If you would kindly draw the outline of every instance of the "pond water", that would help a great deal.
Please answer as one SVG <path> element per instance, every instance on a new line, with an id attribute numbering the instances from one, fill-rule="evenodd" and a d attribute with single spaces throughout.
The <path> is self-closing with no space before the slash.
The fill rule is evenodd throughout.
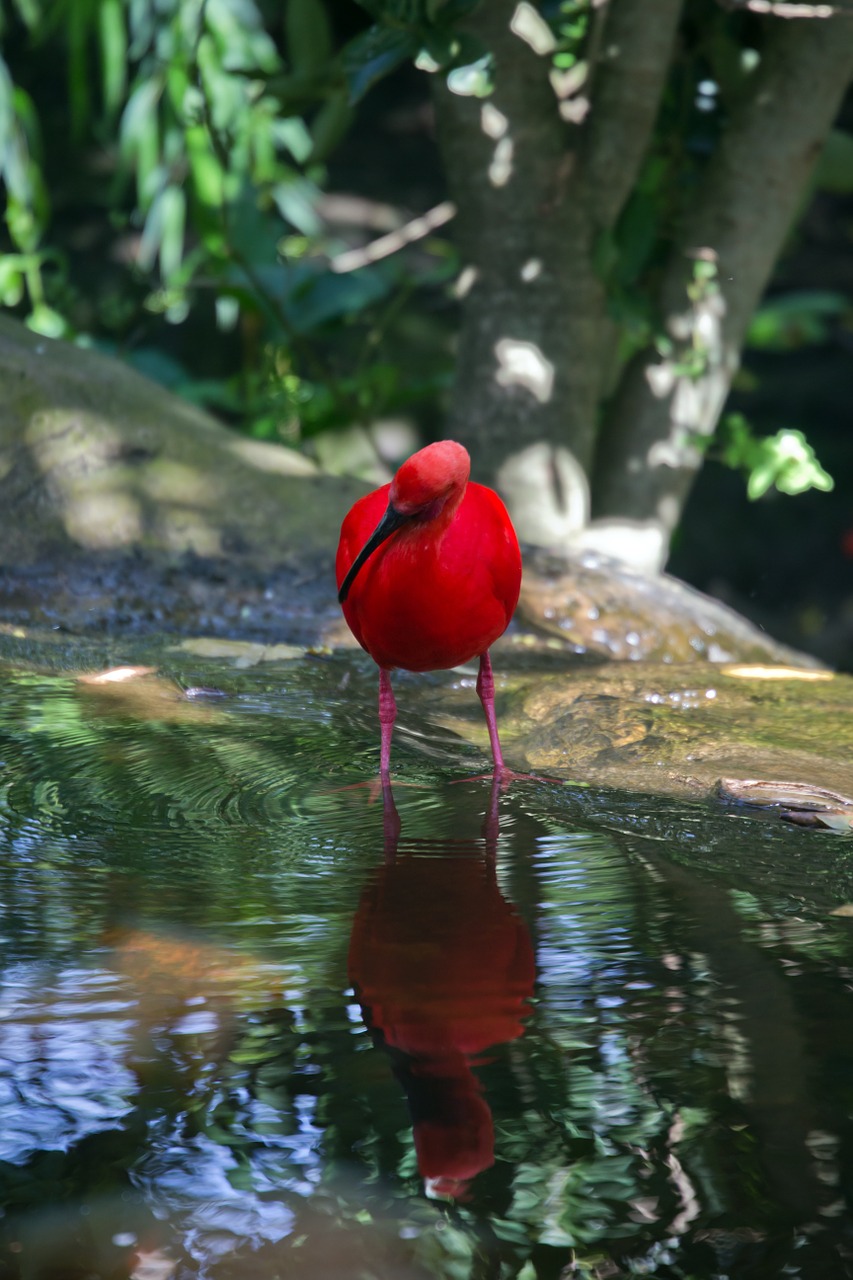
<path id="1" fill-rule="evenodd" d="M 161 653 L 160 670 L 195 691 L 186 699 L 157 676 L 105 686 L 7 661 L 0 723 L 0 1277 L 166 1280 L 170 1277 L 549 1278 L 844 1276 L 853 1274 L 853 921 L 830 913 L 853 900 L 853 840 L 785 826 L 772 817 L 547 781 L 517 783 L 501 794 L 476 777 L 484 757 L 428 721 L 430 678 L 400 678 L 393 796 L 364 785 L 378 762 L 374 669 L 355 658 L 309 659 L 241 670 L 230 664 Z"/>

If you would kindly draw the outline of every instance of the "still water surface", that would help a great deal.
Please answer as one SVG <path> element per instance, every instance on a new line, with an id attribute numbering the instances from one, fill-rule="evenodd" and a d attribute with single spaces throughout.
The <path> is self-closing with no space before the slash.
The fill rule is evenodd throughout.
<path id="1" fill-rule="evenodd" d="M 487 780 L 465 780 L 484 760 L 410 708 L 417 684 L 403 687 L 393 796 L 360 785 L 376 768 L 372 672 L 351 658 L 244 671 L 181 659 L 171 669 L 182 685 L 214 685 L 228 695 L 180 698 L 153 678 L 112 690 L 7 666 L 0 723 L 0 1276 L 13 1278 L 352 1277 L 653 1277 L 692 1278 L 853 1275 L 851 1200 L 853 1085 L 853 922 L 829 913 L 853 899 L 853 842 L 733 811 L 546 782 L 518 784 L 497 796 Z"/>

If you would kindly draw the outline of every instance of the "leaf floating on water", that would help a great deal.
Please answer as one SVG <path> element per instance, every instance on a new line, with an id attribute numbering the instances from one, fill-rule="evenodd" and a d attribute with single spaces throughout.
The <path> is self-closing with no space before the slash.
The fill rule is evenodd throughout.
<path id="1" fill-rule="evenodd" d="M 722 674 L 738 678 L 778 680 L 786 679 L 797 680 L 820 681 L 831 680 L 835 678 L 835 673 L 829 670 L 818 668 L 802 668 L 769 666 L 757 664 L 730 664 L 721 668 Z"/>
<path id="2" fill-rule="evenodd" d="M 156 668 L 148 666 L 123 666 L 96 673 L 86 674 L 77 677 L 80 684 L 98 685 L 117 684 L 141 677 L 156 674 Z"/>
<path id="3" fill-rule="evenodd" d="M 177 1262 L 168 1257 L 166 1253 L 159 1249 L 149 1250 L 138 1249 L 136 1255 L 137 1261 L 132 1274 L 135 1280 L 168 1280 L 177 1267 Z"/>
<path id="4" fill-rule="evenodd" d="M 726 778 L 716 781 L 715 791 L 722 800 L 764 808 L 782 808 L 790 810 L 829 814 L 839 811 L 846 811 L 848 819 L 853 819 L 853 799 L 836 792 L 806 782 Z"/>
<path id="5" fill-rule="evenodd" d="M 174 680 L 158 675 L 155 667 L 127 666 L 78 677 L 76 682 L 88 710 L 96 710 L 101 716 L 130 716 L 147 720 L 194 721 L 211 717 L 214 713 L 211 709 L 187 696 Z"/>
<path id="6" fill-rule="evenodd" d="M 849 811 L 825 811 L 817 812 L 810 810 L 787 810 L 780 812 L 780 818 L 784 821 L 798 826 L 831 831 L 843 834 L 850 832 L 853 821 L 853 814 Z"/>
<path id="7" fill-rule="evenodd" d="M 304 648 L 286 644 L 264 645 L 259 643 L 210 637 L 188 638 L 171 648 L 203 657 L 233 659 L 236 666 L 243 668 L 254 666 L 262 662 L 286 661 L 304 657 Z"/>

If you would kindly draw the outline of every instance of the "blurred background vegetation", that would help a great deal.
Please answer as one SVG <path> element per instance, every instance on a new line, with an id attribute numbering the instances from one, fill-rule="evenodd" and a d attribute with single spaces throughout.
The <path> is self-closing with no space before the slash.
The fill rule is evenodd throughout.
<path id="1" fill-rule="evenodd" d="M 459 96 L 487 98 L 491 87 L 489 50 L 466 27 L 472 0 L 0 0 L 0 178 L 7 194 L 0 257 L 0 302 L 37 331 L 115 353 L 180 394 L 213 410 L 238 431 L 313 453 L 325 467 L 382 479 L 405 452 L 441 434 L 452 390 L 461 262 L 434 123 L 433 87 L 440 78 Z M 727 600 L 783 637 L 844 665 L 853 629 L 853 513 L 844 482 L 850 463 L 849 428 L 853 198 L 853 109 L 849 99 L 829 136 L 770 290 L 748 329 L 745 360 L 673 542 L 670 569 Z M 657 333 L 652 299 L 683 199 L 712 155 L 760 49 L 764 19 L 744 7 L 688 0 L 649 153 L 614 231 L 598 238 L 595 268 L 604 282 L 620 366 Z M 582 85 L 594 35 L 594 7 L 585 0 L 549 0 L 529 13 L 549 30 L 551 73 Z M 696 261 L 695 288 L 714 290 L 714 265 Z"/>

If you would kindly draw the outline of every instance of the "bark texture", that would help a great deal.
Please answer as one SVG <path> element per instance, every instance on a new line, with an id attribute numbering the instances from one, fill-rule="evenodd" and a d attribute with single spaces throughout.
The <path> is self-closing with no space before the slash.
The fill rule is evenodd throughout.
<path id="1" fill-rule="evenodd" d="M 613 0 L 607 10 L 599 58 L 590 70 L 592 105 L 583 141 L 581 174 L 586 202 L 599 229 L 613 227 L 632 191 L 650 139 L 669 70 L 683 0 L 658 0 L 652 5 L 631 0 Z"/>
<path id="2" fill-rule="evenodd" d="M 473 452 L 477 477 L 497 484 L 507 497 L 522 540 L 556 546 L 585 524 L 589 513 L 589 486 L 605 367 L 601 354 L 608 337 L 604 287 L 593 266 L 596 235 L 615 221 L 631 189 L 648 143 L 665 81 L 681 0 L 660 0 L 637 9 L 636 0 L 614 0 L 603 27 L 601 68 L 594 77 L 595 95 L 591 105 L 579 86 L 570 108 L 549 79 L 550 61 L 512 29 L 517 0 L 492 0 L 480 6 L 467 25 L 494 54 L 495 91 L 487 100 L 453 94 L 442 84 L 437 91 L 439 137 L 450 189 L 458 209 L 455 233 L 466 268 L 455 389 L 447 430 Z"/>
<path id="3" fill-rule="evenodd" d="M 496 468 L 521 440 L 572 441 L 580 458 L 592 458 L 594 409 L 598 389 L 593 370 L 570 369 L 575 352 L 595 347 L 603 304 L 602 290 L 589 265 L 591 246 L 584 212 L 569 199 L 574 158 L 548 77 L 549 63 L 509 29 L 516 0 L 493 0 L 479 9 L 471 26 L 494 53 L 496 88 L 489 100 L 460 96 L 442 87 L 438 93 L 439 134 L 451 192 L 459 210 L 455 230 L 464 263 L 476 273 L 464 297 L 456 392 L 450 425 L 459 438 L 471 442 L 479 459 Z M 505 339 L 534 345 L 553 373 L 531 351 L 526 381 L 522 358 L 517 359 L 518 379 L 508 369 L 502 378 L 497 346 Z M 582 270 L 572 273 L 566 266 L 577 261 Z"/>
<path id="4" fill-rule="evenodd" d="M 771 26 L 752 93 L 741 104 L 707 170 L 664 273 L 659 308 L 677 348 L 673 359 L 663 359 L 649 350 L 628 366 L 602 435 L 595 474 L 594 515 L 659 525 L 662 557 L 703 457 L 695 438 L 712 434 L 729 390 L 749 321 L 762 295 L 853 71 L 853 21 L 840 16 L 827 20 L 791 21 L 768 19 Z M 698 252 L 717 258 L 720 292 L 711 290 L 690 302 L 686 291 Z M 677 373 L 679 354 L 690 347 L 703 353 L 704 369 L 694 377 Z"/>

